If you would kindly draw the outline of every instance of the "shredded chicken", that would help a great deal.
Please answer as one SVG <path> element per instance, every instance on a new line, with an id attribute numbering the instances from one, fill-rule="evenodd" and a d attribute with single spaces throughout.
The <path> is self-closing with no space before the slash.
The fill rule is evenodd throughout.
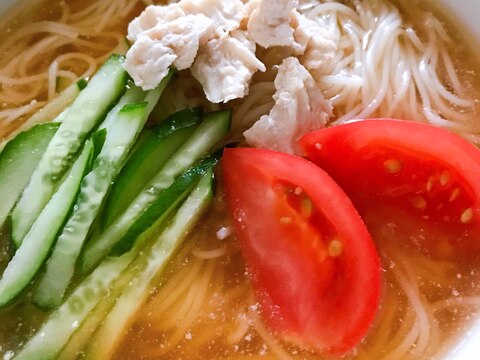
<path id="1" fill-rule="evenodd" d="M 146 90 L 155 88 L 167 74 L 169 68 L 176 58 L 176 54 L 173 54 L 173 50 L 164 45 L 160 42 L 157 42 L 148 37 L 142 37 L 135 42 L 129 51 L 129 53 L 134 55 L 127 56 L 124 67 L 132 77 L 136 85 L 141 87 Z"/>
<path id="2" fill-rule="evenodd" d="M 274 96 L 275 104 L 268 116 L 262 117 L 244 134 L 250 145 L 271 148 L 290 153 L 297 153 L 297 139 L 309 131 L 323 127 L 331 114 L 331 103 L 324 99 L 312 75 L 331 73 L 338 40 L 321 20 L 312 20 L 297 12 L 298 0 L 183 0 L 178 3 L 164 6 L 150 6 L 130 24 L 128 38 L 134 43 L 127 55 L 125 66 L 137 85 L 146 90 L 157 86 L 172 66 L 179 70 L 190 68 L 193 75 L 202 85 L 208 100 L 215 103 L 225 102 L 248 95 L 251 78 L 258 70 L 265 71 L 265 65 L 255 56 L 256 44 L 266 48 L 277 46 L 289 47 L 293 57 L 286 58 L 279 67 L 275 82 L 276 92 Z"/>
<path id="3" fill-rule="evenodd" d="M 297 12 L 295 15 L 294 34 L 295 43 L 294 47 L 296 55 L 301 55 L 300 60 L 305 67 L 309 70 L 314 70 L 323 74 L 330 73 L 334 60 L 337 48 L 337 44 L 338 40 L 332 31 L 330 31 L 325 24 L 320 23 L 321 20 L 314 21 L 305 17 Z"/>
<path id="4" fill-rule="evenodd" d="M 292 16 L 297 4 L 297 0 L 261 0 L 255 2 L 250 6 L 251 12 L 248 24 L 248 28 L 249 36 L 258 44 L 263 47 L 268 48 L 274 46 L 289 46 L 294 43 L 293 30 L 290 24 Z"/>
<path id="5" fill-rule="evenodd" d="M 218 36 L 221 36 L 229 33 L 229 32 L 239 28 L 241 22 L 247 15 L 243 2 L 239 0 L 182 0 L 179 4 L 184 11 L 189 14 L 204 14 L 212 20 L 215 25 Z"/>
<path id="6" fill-rule="evenodd" d="M 124 67 L 132 77 L 136 85 L 141 87 L 145 90 L 149 90 L 155 88 L 167 73 L 169 68 L 172 64 L 179 70 L 186 69 L 191 66 L 196 56 L 200 45 L 204 45 L 214 31 L 214 25 L 211 19 L 202 14 L 182 16 L 166 23 L 162 22 L 138 35 L 137 39 L 128 52 Z M 149 45 L 152 49 L 146 49 Z"/>
<path id="7" fill-rule="evenodd" d="M 248 93 L 249 83 L 254 73 L 259 70 L 265 71 L 265 66 L 255 56 L 255 43 L 247 38 L 245 34 L 239 29 L 242 21 L 248 16 L 244 3 L 239 0 L 183 0 L 178 3 L 165 6 L 150 6 L 130 24 L 128 38 L 135 43 L 128 52 L 125 67 L 137 85 L 146 90 L 155 88 L 167 73 L 171 65 L 180 70 L 192 67 L 192 73 L 202 84 L 207 97 L 212 103 L 224 102 L 244 96 Z"/>
<path id="8" fill-rule="evenodd" d="M 202 85 L 208 100 L 214 103 L 226 102 L 232 99 L 244 97 L 248 92 L 248 85 L 253 74 L 258 70 L 265 71 L 265 65 L 255 57 L 255 44 L 246 38 L 242 31 L 236 30 L 228 37 L 210 40 L 206 46 L 202 47 L 191 69 L 193 76 L 198 79 Z"/>
<path id="9" fill-rule="evenodd" d="M 166 6 L 157 6 L 151 5 L 147 7 L 140 16 L 131 21 L 128 27 L 128 33 L 127 38 L 134 43 L 142 33 L 160 25 L 165 25 L 174 20 L 186 15 L 178 3 L 174 3 Z"/>
<path id="10" fill-rule="evenodd" d="M 332 107 L 331 102 L 325 99 L 310 74 L 295 57 L 287 57 L 279 67 L 275 82 L 276 91 L 274 95 L 275 104 L 268 115 L 262 116 L 251 128 L 244 132 L 247 142 L 252 146 L 272 149 L 283 152 L 293 154 L 298 153 L 297 140 L 303 135 L 311 131 L 324 127 L 332 113 Z"/>

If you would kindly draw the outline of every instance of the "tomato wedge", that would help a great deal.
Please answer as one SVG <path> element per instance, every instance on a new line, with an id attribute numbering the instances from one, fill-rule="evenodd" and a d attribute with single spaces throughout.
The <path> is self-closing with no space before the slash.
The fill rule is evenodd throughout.
<path id="1" fill-rule="evenodd" d="M 373 242 L 364 224 L 349 199 L 337 184 L 321 169 L 303 158 L 262 149 L 237 148 L 225 150 L 222 161 L 226 188 L 226 194 L 241 247 L 264 321 L 275 334 L 291 342 L 333 354 L 343 354 L 351 349 L 363 339 L 373 320 L 379 304 L 380 288 L 380 262 Z"/>
<path id="2" fill-rule="evenodd" d="M 480 253 L 480 151 L 466 140 L 446 130 L 429 125 L 406 121 L 387 119 L 358 121 L 313 132 L 305 136 L 299 141 L 307 157 L 330 174 L 350 197 L 366 222 L 373 235 L 384 224 L 395 227 L 403 240 L 435 258 L 444 259 L 460 259 Z"/>

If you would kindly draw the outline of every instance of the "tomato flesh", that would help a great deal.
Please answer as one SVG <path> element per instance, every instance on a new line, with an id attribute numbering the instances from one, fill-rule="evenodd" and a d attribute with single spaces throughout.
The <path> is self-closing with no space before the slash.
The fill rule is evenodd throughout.
<path id="1" fill-rule="evenodd" d="M 436 258 L 451 259 L 480 249 L 480 201 L 480 152 L 472 145 L 458 136 L 445 130 L 428 125 L 391 119 L 376 119 L 359 121 L 313 132 L 303 137 L 300 142 L 308 158 L 328 172 L 347 193 L 371 229 L 378 227 L 380 222 L 393 221 L 418 249 Z M 445 234 L 439 238 L 438 233 Z"/>
<path id="2" fill-rule="evenodd" d="M 228 202 L 257 300 L 260 304 L 263 318 L 271 330 L 288 341 L 334 354 L 342 354 L 348 351 L 364 338 L 373 320 L 379 304 L 380 288 L 380 263 L 374 244 L 360 217 L 346 195 L 325 172 L 305 159 L 268 150 L 240 148 L 225 150 L 222 162 Z"/>

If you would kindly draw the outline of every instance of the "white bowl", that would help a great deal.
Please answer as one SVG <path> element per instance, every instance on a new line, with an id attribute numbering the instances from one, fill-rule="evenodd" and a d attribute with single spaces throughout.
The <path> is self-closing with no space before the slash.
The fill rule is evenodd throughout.
<path id="1" fill-rule="evenodd" d="M 429 2 L 439 10 L 446 17 L 455 24 L 458 29 L 465 34 L 464 38 L 471 44 L 471 47 L 478 57 L 480 63 L 480 23 L 479 19 L 480 11 L 480 0 L 419 0 Z M 476 324 L 461 338 L 453 349 L 447 353 L 446 360 L 473 360 L 480 359 L 480 317 Z M 0 16 L 7 10 L 13 7 L 17 8 L 9 14 L 14 17 L 16 12 L 15 10 L 20 10 L 22 5 L 26 2 L 32 3 L 40 0 L 0 0 Z M 0 23 L 0 27 L 5 23 L 5 18 Z"/>
<path id="2" fill-rule="evenodd" d="M 479 19 L 480 11 L 480 1 L 476 0 L 430 0 L 449 20 L 456 25 L 456 28 L 464 34 L 463 38 L 470 43 L 472 49 L 480 61 L 480 58 L 480 23 Z M 480 359 L 480 319 L 478 319 L 475 325 L 469 330 L 452 350 L 446 355 L 446 360 L 471 360 Z"/>

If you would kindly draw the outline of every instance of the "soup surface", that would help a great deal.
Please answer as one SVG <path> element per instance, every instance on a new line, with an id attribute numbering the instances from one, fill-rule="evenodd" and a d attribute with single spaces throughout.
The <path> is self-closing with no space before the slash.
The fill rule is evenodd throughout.
<path id="1" fill-rule="evenodd" d="M 113 358 L 118 359 L 323 359 L 322 355 L 279 340 L 262 322 L 261 312 L 250 285 L 249 276 L 233 228 L 227 208 L 221 174 L 221 169 L 217 169 L 217 190 L 213 204 L 170 264 L 165 274 L 139 313 Z M 437 260 L 412 246 L 411 231 L 403 231 L 415 225 L 416 221 L 394 209 L 389 213 L 378 211 L 372 206 L 365 219 L 379 252 L 382 264 L 382 296 L 379 312 L 365 340 L 347 355 L 346 359 L 434 359 L 448 351 L 469 328 L 480 310 L 480 272 L 478 254 L 449 260 Z M 148 1 L 62 1 L 54 0 L 24 9 L 15 21 L 4 26 L 0 38 L 0 137 L 7 139 L 37 110 L 80 77 L 90 77 L 111 52 L 125 51 L 124 39 L 128 23 L 143 10 Z M 477 143 L 480 127 L 478 119 L 480 92 L 478 65 L 460 35 L 452 31 L 454 27 L 442 22 L 453 40 L 445 42 L 449 47 L 438 51 L 439 58 L 450 56 L 463 90 L 462 96 L 476 101 L 466 112 L 460 105 L 450 104 L 444 109 L 433 100 L 432 107 L 439 106 L 436 116 L 423 112 L 422 94 L 411 93 L 419 107 L 407 112 L 401 105 L 393 106 L 395 94 L 388 88 L 383 100 L 377 97 L 379 89 L 369 83 L 361 90 L 346 89 L 337 84 L 329 85 L 330 78 L 322 78 L 325 96 L 332 99 L 335 108 L 332 123 L 340 123 L 359 115 L 363 118 L 394 117 L 432 123 L 446 127 Z M 272 108 L 276 67 L 289 54 L 288 49 L 277 48 L 257 49 L 257 55 L 269 70 L 254 75 L 248 96 L 225 104 L 212 104 L 207 101 L 199 84 L 187 70 L 179 72 L 160 100 L 165 116 L 185 107 L 201 105 L 208 111 L 233 107 L 233 124 L 231 139 L 245 145 L 241 132 Z M 31 304 L 28 291 L 18 302 L 0 312 L 0 353 L 9 360 L 35 332 L 48 315 Z M 423 31 L 424 9 L 413 9 L 408 2 L 373 1 L 372 9 L 382 3 L 399 10 L 404 27 L 417 32 L 420 40 L 427 44 L 431 39 L 428 32 Z M 456 91 L 447 66 L 435 66 L 438 59 L 425 58 L 422 64 L 446 83 L 447 90 Z M 9 229 L 6 225 L 0 232 L 0 271 L 4 270 L 10 258 Z M 372 93 L 367 103 L 381 102 L 381 106 L 371 107 L 368 113 L 349 103 L 349 98 L 363 91 Z M 302 11 L 314 13 L 321 3 L 304 1 Z M 356 58 L 346 42 L 342 58 Z M 62 355 L 65 360 L 83 354 L 69 353 L 68 349 Z M 338 3 L 355 12 L 355 5 L 347 1 Z M 328 8 L 323 7 L 319 14 L 328 18 Z M 441 120 L 451 115 L 457 117 L 451 122 Z M 448 234 L 437 233 L 437 243 Z M 152 123 L 162 119 L 150 119 Z"/>

